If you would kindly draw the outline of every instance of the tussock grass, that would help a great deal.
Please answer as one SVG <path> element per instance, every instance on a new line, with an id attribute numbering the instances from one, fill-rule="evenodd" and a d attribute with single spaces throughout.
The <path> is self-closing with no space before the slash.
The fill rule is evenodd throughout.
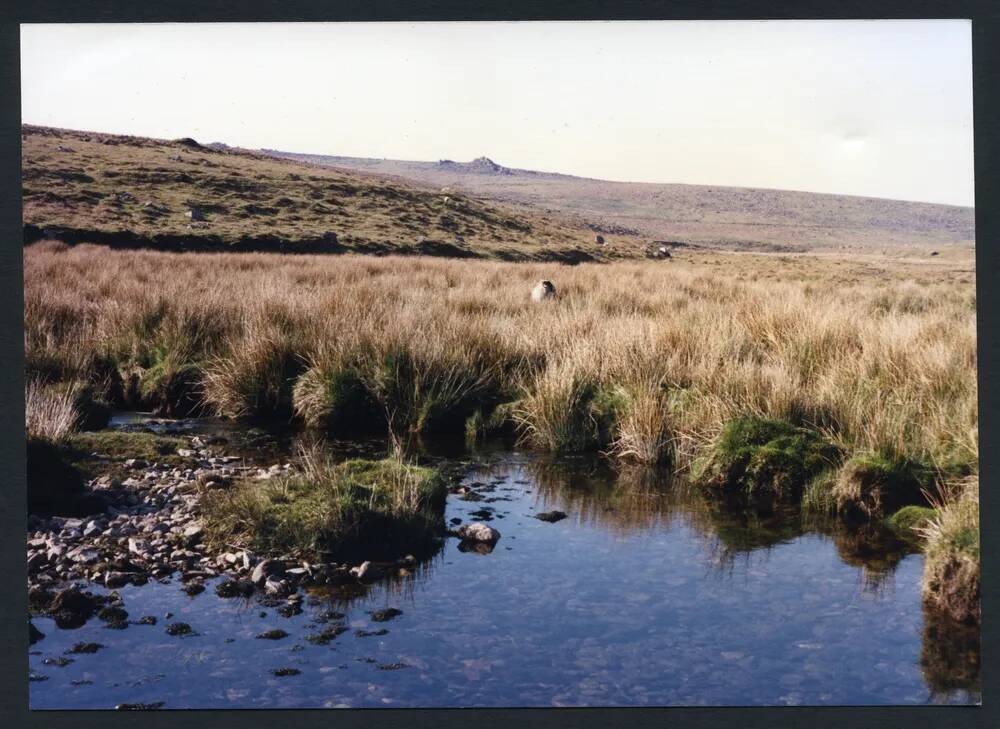
<path id="1" fill-rule="evenodd" d="M 443 510 L 446 491 L 444 479 L 431 469 L 412 466 L 394 457 L 380 461 L 352 460 L 337 464 L 318 449 L 300 451 L 296 472 L 260 480 L 248 480 L 227 491 L 206 493 L 203 502 L 206 526 L 212 539 L 221 544 L 237 544 L 267 554 L 293 554 L 315 560 L 373 558 L 393 558 L 409 552 L 429 553 L 436 548 L 443 526 Z"/>
<path id="2" fill-rule="evenodd" d="M 27 382 L 25 396 L 25 425 L 28 438 L 41 439 L 55 443 L 64 440 L 76 427 L 79 417 L 75 404 L 76 393 L 72 387 L 59 389 L 45 386 L 40 380 L 32 379 Z"/>
<path id="3" fill-rule="evenodd" d="M 925 568 L 922 588 L 923 600 L 927 606 L 955 620 L 963 622 L 978 622 L 981 618 L 980 589 L 980 526 L 978 477 L 966 478 L 947 500 L 938 501 L 937 514 L 917 529 L 925 541 Z"/>
<path id="4" fill-rule="evenodd" d="M 403 433 L 462 427 L 477 410 L 484 419 L 500 404 L 515 402 L 514 416 L 525 439 L 552 450 L 606 449 L 632 460 L 671 460 L 682 469 L 715 444 L 725 424 L 742 417 L 774 419 L 824 435 L 848 457 L 890 451 L 938 473 L 975 473 L 977 430 L 975 302 L 972 277 L 960 262 L 930 266 L 870 258 L 807 256 L 777 260 L 774 256 L 693 252 L 666 264 L 635 262 L 570 267 L 424 258 L 242 254 L 177 254 L 41 244 L 25 248 L 25 338 L 27 375 L 48 382 L 83 382 L 117 403 L 133 379 L 150 400 L 172 400 L 171 386 L 141 386 L 183 376 L 180 390 L 224 414 L 293 417 L 320 427 L 351 429 L 358 411 Z M 552 306 L 531 305 L 529 291 L 540 279 L 553 279 L 561 295 Z"/>

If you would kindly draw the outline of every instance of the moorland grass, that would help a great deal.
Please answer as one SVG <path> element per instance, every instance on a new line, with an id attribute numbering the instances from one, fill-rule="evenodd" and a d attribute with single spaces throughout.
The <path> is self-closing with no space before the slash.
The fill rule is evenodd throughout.
<path id="1" fill-rule="evenodd" d="M 537 447 L 560 451 L 603 449 L 624 459 L 673 462 L 677 469 L 710 452 L 727 423 L 745 417 L 786 422 L 797 429 L 750 473 L 804 471 L 790 460 L 808 456 L 818 468 L 812 431 L 838 448 L 845 458 L 892 452 L 932 472 L 975 472 L 977 455 L 975 296 L 971 277 L 959 266 L 816 256 L 792 257 L 776 272 L 773 257 L 694 252 L 667 265 L 628 262 L 570 267 L 438 259 L 163 253 L 41 243 L 25 248 L 25 339 L 27 375 L 47 383 L 81 382 L 98 398 L 119 405 L 133 379 L 141 397 L 169 411 L 173 400 L 196 393 L 207 410 L 229 415 L 294 418 L 312 426 L 347 431 L 366 421 L 410 433 L 482 427 L 500 403 L 515 403 L 499 421 L 516 423 L 523 437 Z M 538 279 L 554 279 L 560 296 L 549 306 L 532 305 L 527 294 Z"/>

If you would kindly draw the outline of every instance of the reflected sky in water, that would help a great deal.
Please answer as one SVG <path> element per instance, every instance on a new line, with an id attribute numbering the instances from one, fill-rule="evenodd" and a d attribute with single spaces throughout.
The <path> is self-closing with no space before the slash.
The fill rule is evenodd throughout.
<path id="1" fill-rule="evenodd" d="M 49 678 L 30 683 L 32 708 L 109 708 L 121 702 L 164 702 L 166 708 L 741 705 L 978 703 L 978 633 L 925 620 L 920 601 L 921 556 L 879 530 L 850 531 L 837 524 L 808 524 L 797 513 L 745 514 L 708 503 L 666 473 L 632 468 L 617 472 L 596 458 L 551 458 L 516 452 L 496 451 L 462 456 L 475 462 L 464 481 L 476 495 L 449 497 L 446 517 L 468 521 L 476 511 L 504 535 L 490 554 L 463 550 L 450 538 L 440 553 L 404 577 L 351 592 L 328 590 L 309 592 L 301 614 L 287 617 L 254 601 L 219 599 L 211 589 L 191 599 L 177 582 L 121 589 L 131 620 L 155 614 L 159 624 L 112 631 L 95 619 L 79 630 L 60 631 L 47 618 L 33 621 L 47 636 L 31 648 L 30 671 Z M 63 667 L 44 663 L 79 641 L 99 642 L 106 647 Z M 325 645 L 314 645 L 305 638 L 340 622 L 349 629 Z M 182 639 L 164 634 L 165 624 L 177 620 L 188 621 L 199 635 Z M 370 612 L 387 606 L 403 610 L 389 622 L 374 622 Z M 283 628 L 290 636 L 273 642 L 254 637 L 270 628 Z M 569 515 L 554 524 L 532 515 L 557 509 Z M 297 668 L 299 675 L 274 677 L 276 668 Z"/>

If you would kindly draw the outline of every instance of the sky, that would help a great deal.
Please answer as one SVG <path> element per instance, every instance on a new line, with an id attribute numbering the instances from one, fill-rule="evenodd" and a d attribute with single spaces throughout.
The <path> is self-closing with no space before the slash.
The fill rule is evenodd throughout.
<path id="1" fill-rule="evenodd" d="M 502 165 L 622 181 L 747 186 L 973 205 L 971 24 L 963 20 L 902 21 L 714 21 L 244 24 L 78 24 L 21 26 L 22 119 L 24 123 L 162 138 L 194 137 L 197 141 L 310 153 L 415 160 L 468 160 L 485 155 Z"/>

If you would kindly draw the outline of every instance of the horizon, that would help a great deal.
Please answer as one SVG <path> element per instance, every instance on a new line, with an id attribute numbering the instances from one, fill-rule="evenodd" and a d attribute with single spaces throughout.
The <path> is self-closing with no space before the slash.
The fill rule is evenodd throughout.
<path id="1" fill-rule="evenodd" d="M 240 147 L 318 155 L 406 161 L 470 160 L 484 155 L 507 167 L 615 182 L 766 189 L 974 207 L 970 23 L 945 21 L 716 21 L 413 23 L 22 25 L 22 120 L 28 124 L 166 139 L 188 137 Z"/>

